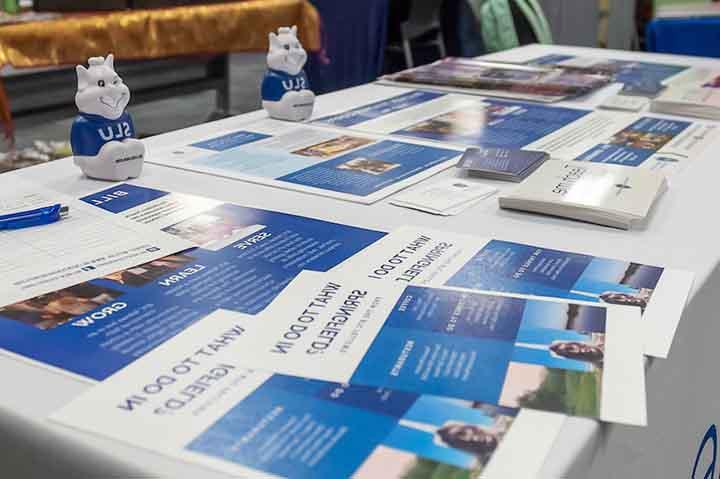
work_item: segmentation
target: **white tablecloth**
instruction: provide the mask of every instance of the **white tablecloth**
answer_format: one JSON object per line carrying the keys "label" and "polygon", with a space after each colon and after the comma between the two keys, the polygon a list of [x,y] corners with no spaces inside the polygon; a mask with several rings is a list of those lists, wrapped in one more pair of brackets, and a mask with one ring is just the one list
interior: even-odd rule
{"label": "white tablecloth", "polygon": [[[458,216],[443,218],[390,205],[387,199],[368,207],[363,205],[150,165],[138,182],[152,187],[207,196],[238,203],[356,225],[387,230],[407,223],[511,240],[544,244],[566,249],[696,271],[696,287],[669,359],[651,364],[648,378],[650,427],[629,428],[599,424],[589,419],[569,418],[545,465],[543,477],[565,478],[598,477],[688,477],[698,440],[713,415],[706,413],[713,396],[697,397],[692,387],[709,394],[714,377],[699,376],[693,368],[707,355],[706,374],[711,372],[713,336],[720,328],[711,324],[719,274],[714,271],[720,257],[720,229],[717,225],[716,196],[720,165],[716,143],[671,179],[671,188],[661,200],[647,229],[628,232],[558,219],[499,210],[495,200],[485,201]],[[44,418],[90,385],[7,357],[0,357],[0,474],[2,478],[48,477],[99,478],[154,477],[222,478],[226,475],[162,457],[124,444],[50,424]],[[10,173],[76,196],[106,187],[107,183],[84,179],[69,159]],[[502,60],[521,61],[552,52],[687,64],[720,69],[716,60],[565,47],[549,47],[533,45],[496,55]],[[150,156],[153,150],[183,143],[265,116],[261,111],[146,139]],[[316,116],[342,105],[359,106],[377,86],[363,86],[317,98]],[[588,108],[616,89],[611,87],[580,103],[566,104]],[[452,168],[438,176],[454,176]],[[719,419],[720,407],[713,406]],[[673,452],[680,458],[668,459]]]}

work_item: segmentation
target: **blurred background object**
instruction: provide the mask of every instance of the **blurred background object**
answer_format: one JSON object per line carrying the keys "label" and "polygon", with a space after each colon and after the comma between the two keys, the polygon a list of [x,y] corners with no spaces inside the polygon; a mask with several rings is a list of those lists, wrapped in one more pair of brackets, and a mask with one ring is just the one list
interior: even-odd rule
{"label": "blurred background object", "polygon": [[[135,15],[196,10],[183,21],[165,29],[135,33],[128,37],[139,56],[118,55],[117,67],[134,93],[130,107],[140,136],[148,136],[197,124],[213,118],[259,109],[259,86],[265,67],[266,33],[281,24],[306,21],[304,30],[316,28],[317,45],[312,45],[306,70],[314,91],[319,94],[374,81],[379,75],[434,61],[446,55],[472,57],[487,53],[482,28],[488,21],[477,14],[488,1],[501,6],[501,0],[364,0],[360,2],[342,2],[335,0],[72,0],[9,0],[3,6],[12,11],[0,14],[0,76],[6,90],[8,113],[14,117],[18,151],[32,151],[37,142],[65,142],[74,111],[74,62],[56,58],[97,41],[80,39],[64,46],[48,39],[43,22],[52,21],[73,25],[94,14],[99,20],[94,33],[109,36],[122,34],[110,20],[117,15]],[[536,0],[548,23],[553,44],[631,49],[720,56],[717,50],[720,18],[653,19],[656,12],[714,7],[710,1],[670,0]],[[191,15],[206,15],[214,9],[247,9],[274,19],[278,25],[264,25],[252,16],[237,17],[236,23],[223,28],[205,27],[182,39],[180,49],[161,56],[154,44],[145,42],[150,34],[169,40],[177,32],[184,33],[199,21]],[[519,45],[542,41],[516,0],[506,0]],[[29,65],[17,53],[24,50],[54,52],[50,62]],[[213,40],[214,54],[195,55],[189,38]],[[253,40],[243,47],[237,44],[239,30]],[[28,32],[21,46],[7,42],[17,41],[17,31]],[[9,62],[2,52],[13,52],[14,58]],[[109,45],[126,46],[116,38]],[[304,18],[286,13],[292,9]],[[108,47],[94,53],[104,55]],[[32,158],[53,156],[42,153]]]}

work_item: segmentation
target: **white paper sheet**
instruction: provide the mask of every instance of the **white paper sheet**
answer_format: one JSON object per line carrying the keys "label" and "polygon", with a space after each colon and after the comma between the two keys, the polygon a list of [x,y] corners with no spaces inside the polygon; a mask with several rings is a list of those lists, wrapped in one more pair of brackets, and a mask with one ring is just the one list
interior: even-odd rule
{"label": "white paper sheet", "polygon": [[69,206],[69,217],[51,224],[15,230],[0,231],[0,272],[3,276],[3,286],[0,290],[0,306],[13,304],[117,271],[139,265],[193,247],[193,243],[135,223],[43,187],[22,182],[17,179],[3,176],[0,180],[0,214],[58,203]]}

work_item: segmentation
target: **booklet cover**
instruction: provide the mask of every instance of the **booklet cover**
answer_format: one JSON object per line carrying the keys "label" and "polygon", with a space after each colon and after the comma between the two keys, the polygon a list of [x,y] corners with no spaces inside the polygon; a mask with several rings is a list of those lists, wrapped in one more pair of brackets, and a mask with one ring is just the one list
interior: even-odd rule
{"label": "booklet cover", "polygon": [[501,62],[493,62],[476,59],[448,57],[429,64],[381,77],[380,81],[396,84],[408,83],[421,86],[447,88],[460,92],[548,102],[557,101],[588,94],[610,83],[610,77],[601,73],[593,73],[570,71],[555,67],[532,66]]}
{"label": "booklet cover", "polygon": [[417,227],[398,228],[332,270],[355,275],[359,271],[377,282],[456,287],[475,290],[525,294],[537,297],[558,298],[592,304],[614,304],[635,307],[643,313],[643,340],[646,355],[660,357],[667,357],[693,282],[693,273],[636,261],[597,256],[581,250],[565,251],[543,245],[514,242]]}
{"label": "booklet cover", "polygon": [[246,329],[230,314],[217,313],[197,323],[142,358],[92,388],[52,415],[51,419],[74,428],[95,433],[142,448],[246,478],[287,477],[293,479],[335,478],[378,479],[452,479],[474,477],[497,479],[538,477],[545,459],[563,425],[566,416],[560,414],[499,407],[483,403],[387,389],[303,379],[243,369],[241,357],[248,354],[240,340]]}
{"label": "booklet cover", "polygon": [[596,418],[609,421],[643,426],[646,422],[643,353],[640,338],[640,311],[612,305],[606,307],[458,289],[426,287],[378,282],[370,278],[339,273],[302,272],[264,312],[255,317],[236,314],[245,331],[237,341],[242,347],[241,364],[248,368],[313,379],[442,396],[514,408],[521,407]]}
{"label": "booklet cover", "polygon": [[519,186],[513,190],[498,197],[501,208],[521,210],[568,218],[620,228],[627,229],[645,222],[655,201],[667,189],[667,180],[662,173],[613,165],[596,164],[574,161],[550,161],[543,165]]}

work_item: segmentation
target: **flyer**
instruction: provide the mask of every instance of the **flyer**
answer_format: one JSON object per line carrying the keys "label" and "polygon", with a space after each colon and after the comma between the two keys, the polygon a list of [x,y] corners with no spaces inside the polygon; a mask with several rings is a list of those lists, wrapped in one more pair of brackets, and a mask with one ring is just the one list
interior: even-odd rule
{"label": "flyer", "polygon": [[[102,435],[139,447],[246,478],[288,477],[292,479],[330,478],[387,479],[449,479],[475,477],[506,479],[537,477],[564,421],[564,415],[530,410],[519,410],[436,396],[296,378],[243,369],[240,359],[245,353],[240,340],[245,328],[231,315],[220,313],[197,323],[132,364],[92,388],[53,415],[51,419],[71,427]],[[523,461],[516,460],[521,449]]]}
{"label": "flyer", "polygon": [[639,263],[627,260],[605,258],[579,252],[562,251],[545,247],[413,227],[404,227],[396,230],[336,268],[340,272],[360,274],[364,271],[368,278],[382,282],[465,288],[477,290],[523,294],[537,297],[558,298],[581,302],[633,306],[643,313],[642,335],[635,339],[644,342],[644,354],[656,357],[667,357],[695,276],[690,272]]}
{"label": "flyer", "polygon": [[130,268],[102,271],[91,280],[0,308],[0,348],[21,358],[92,380],[102,380],[173,336],[218,307],[251,314],[259,313],[302,269],[326,271],[382,237],[384,233],[270,211],[255,209],[187,195],[175,194],[129,184],[119,184],[77,201],[92,213],[106,215],[139,228],[146,228],[156,235],[161,234],[185,245],[201,245],[195,249],[151,259],[143,264],[133,263]]}
{"label": "flyer", "polygon": [[356,131],[395,135],[435,141],[460,147],[518,148],[548,152],[553,159],[588,161],[654,169],[670,173],[675,172],[708,146],[717,131],[717,124],[667,119],[619,112],[595,111],[494,99],[470,99],[464,96],[416,90],[405,91],[388,98],[389,93],[378,92],[380,99],[363,106],[336,112],[314,120],[314,124],[340,126]]}
{"label": "flyer", "polygon": [[228,312],[222,313],[237,317],[245,331],[237,340],[242,346],[241,364],[249,368],[299,377],[483,402],[511,408],[529,408],[634,425],[646,425],[644,369],[639,310],[612,305],[602,306],[458,289],[405,285],[335,272],[323,273],[304,271],[257,317]]}
{"label": "flyer", "polygon": [[461,152],[457,149],[434,146],[413,141],[400,141],[376,136],[288,123],[270,119],[250,124],[243,129],[231,131],[184,146],[156,152],[148,161],[166,166],[173,167],[356,202],[370,204],[455,164]]}
{"label": "flyer", "polygon": [[[187,240],[119,218],[89,206],[82,202],[39,185],[28,183],[14,177],[4,176],[0,182],[0,215],[6,219],[18,214],[58,205],[67,208],[67,216],[52,223],[17,229],[0,229],[0,271],[3,277],[3,283],[0,289],[0,306],[28,300],[35,296],[50,293],[117,270],[130,267],[190,248],[194,245]],[[25,302],[26,307],[21,316],[33,314],[32,302]],[[65,302],[68,298],[57,299]]]}

